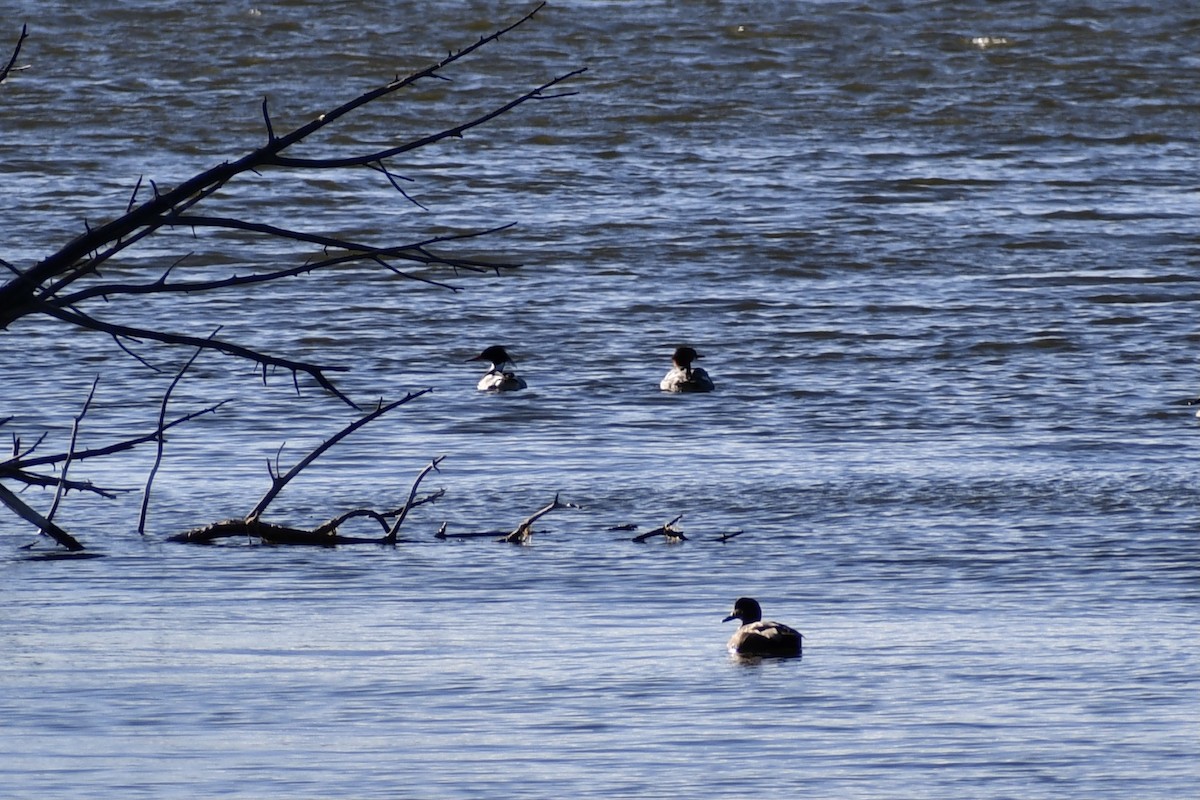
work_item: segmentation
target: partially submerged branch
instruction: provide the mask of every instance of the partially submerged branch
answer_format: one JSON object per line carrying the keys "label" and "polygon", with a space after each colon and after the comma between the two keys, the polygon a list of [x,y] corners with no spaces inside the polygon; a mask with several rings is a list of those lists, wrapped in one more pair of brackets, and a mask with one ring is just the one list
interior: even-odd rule
{"label": "partially submerged branch", "polygon": [[[266,522],[261,517],[270,504],[288,484],[319,457],[351,433],[394,409],[430,391],[425,390],[409,394],[400,400],[385,404],[381,402],[376,409],[344,427],[309,453],[287,472],[280,475],[278,469],[269,465],[268,469],[272,480],[271,487],[250,512],[244,518],[226,520],[169,537],[171,542],[207,544],[223,538],[244,537],[270,544],[333,546],[341,544],[396,544],[399,530],[411,509],[440,499],[445,493],[442,489],[418,498],[419,485],[429,473],[436,470],[446,456],[435,457],[415,478],[405,503],[395,510],[380,512],[370,509],[356,509],[344,513],[312,529],[306,529]],[[337,529],[347,521],[361,517],[369,518],[381,525],[385,535],[376,538],[340,535]]]}
{"label": "partially submerged branch", "polygon": [[633,537],[631,541],[640,543],[656,536],[664,536],[668,542],[673,542],[686,541],[687,538],[677,524],[684,514],[680,514],[666,523],[654,529]]}
{"label": "partially submerged branch", "polygon": [[347,436],[397,407],[405,404],[431,391],[429,388],[415,392],[411,392],[399,400],[386,404],[380,403],[376,409],[344,427],[340,431],[317,447],[297,463],[285,474],[279,475],[268,467],[272,480],[272,486],[247,515],[246,520],[250,522],[257,521],[271,503],[293,478],[299,475],[305,468]]}
{"label": "partially submerged branch", "polygon": [[0,501],[21,518],[38,528],[39,531],[51,537],[60,545],[73,552],[82,551],[85,547],[66,531],[48,519],[39,514],[25,503],[15,494],[0,483]]}
{"label": "partially submerged branch", "polygon": [[582,507],[572,503],[561,502],[557,493],[552,502],[524,519],[513,531],[497,540],[515,544],[523,544],[528,542],[533,532],[533,523],[554,510],[565,508],[573,508],[578,509]]}
{"label": "partially submerged branch", "polygon": [[[152,486],[162,461],[166,440],[164,435],[167,409],[172,393],[191,366],[203,351],[199,347],[177,373],[165,392],[160,404],[160,408],[158,420],[158,432],[154,439],[156,443],[156,453],[155,460],[147,478],[139,515],[138,533],[145,536],[145,528],[148,512]],[[213,337],[218,332],[214,330]]]}

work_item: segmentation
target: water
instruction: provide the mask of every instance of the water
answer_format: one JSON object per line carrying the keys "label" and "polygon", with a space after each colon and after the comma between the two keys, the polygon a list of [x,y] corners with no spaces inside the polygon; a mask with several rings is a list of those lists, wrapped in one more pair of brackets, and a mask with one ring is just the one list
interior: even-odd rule
{"label": "water", "polygon": [[[301,389],[217,355],[203,356],[174,397],[176,414],[232,401],[170,436],[144,539],[135,533],[139,490],[111,501],[71,494],[59,518],[102,559],[31,560],[29,531],[10,516],[0,527],[0,796],[9,797],[663,797],[1186,797],[1198,780],[1196,418],[1180,401],[1196,394],[1199,61],[1192,48],[1200,18],[1189,4],[867,3],[557,3],[434,86],[364,114],[305,152],[319,156],[427,132],[582,65],[576,97],[534,104],[396,165],[423,211],[372,174],[272,172],[238,181],[208,210],[380,243],[520,223],[456,250],[523,263],[498,275],[429,273],[463,288],[458,294],[363,268],[344,268],[253,292],[90,305],[93,314],[252,343],[275,354],[354,368],[332,376],[362,405],[432,386],[433,391],[354,435],[310,469],[270,507],[271,520],[314,525],[347,508],[397,506],[429,458],[447,456],[425,485],[448,493],[410,515],[399,548],[186,547],[165,542],[171,533],[248,511],[268,487],[267,460],[289,465],[356,414],[302,378]],[[225,5],[6,4],[7,42],[29,21],[23,71],[0,87],[1,258],[28,267],[82,228],[121,211],[140,175],[167,186],[262,142],[261,98],[282,131],[389,77],[470,42],[527,9],[507,3]],[[105,338],[25,320],[0,333],[4,432],[60,450],[92,378],[103,375],[80,441],[94,445],[148,430],[182,353],[142,344],[137,351],[166,371],[151,374]],[[135,249],[105,277],[153,276],[185,254],[178,276],[220,275],[303,260],[304,250],[181,231]],[[727,656],[720,619],[743,593],[806,634],[804,659],[743,664]],[[508,344],[531,388],[517,397],[478,397],[470,357],[491,342]],[[654,388],[679,342],[696,345],[719,388],[710,396],[664,397]],[[443,521],[452,533],[511,528],[556,494],[584,508],[549,514],[528,547],[432,537]],[[154,454],[143,450],[72,472],[105,485],[141,489]],[[688,542],[634,544],[613,525],[656,526],[681,513]]]}

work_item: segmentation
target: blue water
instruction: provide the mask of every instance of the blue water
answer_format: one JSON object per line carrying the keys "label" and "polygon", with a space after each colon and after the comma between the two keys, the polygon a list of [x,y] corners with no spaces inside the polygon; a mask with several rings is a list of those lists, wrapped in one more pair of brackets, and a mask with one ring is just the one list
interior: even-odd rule
{"label": "blue water", "polygon": [[[856,3],[556,3],[434,84],[362,114],[304,154],[376,148],[448,125],[580,66],[571,97],[535,103],[393,166],[422,210],[369,171],[269,171],[231,183],[207,211],[379,243],[519,224],[451,250],[522,265],[495,275],[425,271],[458,293],[359,265],[252,291],[88,303],[98,317],[244,342],[273,353],[352,369],[330,375],[360,405],[434,389],[357,433],[312,466],[269,507],[272,522],[313,526],[351,507],[395,508],[429,459],[447,456],[424,486],[447,494],[411,513],[396,548],[193,547],[167,541],[182,530],[247,513],[269,487],[268,462],[288,467],[357,414],[316,386],[216,355],[202,356],[172,397],[174,414],[229,403],[172,433],[152,492],[146,536],[135,529],[153,448],[72,466],[72,476],[131,491],[109,500],[72,492],[56,517],[100,559],[45,559],[57,550],[4,510],[0,540],[0,797],[508,797],[1183,798],[1200,781],[1197,464],[1197,302],[1200,16],[1190,4],[860,2]],[[22,70],[0,87],[0,258],[26,269],[82,229],[120,213],[140,175],[165,187],[263,142],[262,97],[281,131],[483,35],[528,9],[511,3],[336,3],[124,5],[2,3],[3,43],[29,23]],[[0,433],[61,451],[93,378],[102,376],[80,440],[91,447],[152,430],[163,391],[189,352],[133,343],[155,374],[104,337],[25,318],[0,333]],[[105,281],[153,280],[184,255],[173,276],[195,279],[300,263],[316,251],[234,235],[179,231],[151,238],[109,267]],[[754,663],[730,657],[721,620],[740,594],[806,634],[803,659]],[[718,386],[713,395],[665,396],[655,388],[679,343],[695,345]],[[479,396],[474,353],[503,342],[531,387],[512,397]],[[579,506],[545,516],[527,547],[433,535],[510,530],[556,494]],[[679,515],[688,541],[632,543],[629,523],[646,531]],[[21,497],[45,512],[51,493],[29,489]]]}

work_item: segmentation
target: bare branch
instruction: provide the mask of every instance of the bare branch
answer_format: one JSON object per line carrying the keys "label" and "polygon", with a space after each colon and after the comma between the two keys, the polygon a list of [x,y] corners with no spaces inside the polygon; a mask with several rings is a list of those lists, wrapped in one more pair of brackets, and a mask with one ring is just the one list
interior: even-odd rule
{"label": "bare branch", "polygon": [[631,541],[640,543],[646,541],[650,538],[661,535],[671,542],[686,541],[687,537],[683,533],[675,524],[685,515],[680,514],[663,525],[652,530],[634,537]]}
{"label": "bare branch", "polygon": [[324,373],[334,371],[344,371],[349,368],[334,366],[323,366],[272,356],[223,340],[202,338],[188,335],[171,333],[104,322],[76,310],[60,309],[47,304],[41,304],[47,314],[80,327],[130,339],[147,339],[168,344],[185,345],[198,348],[214,350],[261,364],[265,370],[267,366],[282,368],[293,373],[302,372],[316,380],[318,384],[353,408],[359,407],[339,390]]}
{"label": "bare branch", "polygon": [[385,538],[389,543],[395,543],[400,528],[415,503],[416,494],[423,479],[432,471],[437,471],[438,466],[446,457],[440,456],[435,458],[418,474],[411,487],[409,495],[403,507],[399,510],[395,520]]}
{"label": "bare branch", "polygon": [[268,101],[265,97],[262,102],[262,113],[267,132],[268,143],[274,142],[276,138],[268,109]]}
{"label": "bare branch", "polygon": [[247,522],[256,522],[269,505],[293,478],[324,453],[348,435],[397,407],[405,404],[431,391],[431,388],[415,392],[411,392],[399,400],[386,404],[380,403],[376,409],[346,426],[312,451],[283,475],[273,475],[271,487],[246,517]]}
{"label": "bare branch", "polygon": [[366,154],[339,158],[299,158],[276,155],[269,158],[265,163],[277,166],[312,169],[329,169],[366,166],[451,138],[461,138],[463,134],[496,118],[531,100],[551,99],[572,96],[575,92],[565,92],[547,96],[545,90],[586,72],[586,68],[580,68],[561,75],[518,97],[468,121],[394,147]]}
{"label": "bare branch", "polygon": [[43,517],[26,504],[16,495],[0,483],[0,500],[11,510],[19,516],[37,527],[39,531],[53,538],[57,543],[71,551],[76,552],[84,550],[84,546],[68,533],[50,520]]}
{"label": "bare branch", "polygon": [[126,209],[126,213],[129,213],[135,206],[137,196],[142,185],[144,176],[139,175],[139,177],[131,194]]}
{"label": "bare branch", "polygon": [[[520,19],[421,69],[372,89],[282,135],[276,131],[265,98],[260,107],[267,134],[267,143],[241,157],[210,167],[167,191],[149,179],[152,196],[140,202],[141,177],[130,196],[124,215],[98,226],[85,225],[85,231],[56,252],[26,270],[9,267],[12,277],[0,285],[0,330],[29,313],[49,315],[81,327],[110,333],[124,350],[140,360],[124,343],[143,338],[169,345],[201,346],[195,337],[98,320],[78,308],[83,301],[125,295],[214,290],[287,278],[348,261],[372,261],[400,276],[452,289],[448,284],[411,274],[390,264],[391,260],[469,270],[496,270],[497,264],[450,256],[428,249],[437,243],[460,240],[487,232],[444,237],[405,245],[372,246],[335,237],[271,226],[248,220],[193,213],[193,209],[238,176],[276,166],[322,169],[346,166],[365,167],[380,173],[400,194],[420,206],[404,189],[401,183],[410,180],[390,170],[387,159],[464,133],[531,101],[560,98],[571,94],[552,89],[582,73],[582,69],[563,74],[464,122],[414,140],[373,152],[329,159],[291,158],[286,151],[367,105],[427,79],[445,79],[441,72],[532,19],[544,5],[539,5]],[[298,267],[268,271],[252,276],[232,276],[223,280],[168,283],[165,277],[157,281],[89,286],[80,282],[97,276],[100,266],[164,227],[219,228],[244,230],[275,239],[348,251]],[[215,340],[204,346],[264,366],[283,367],[296,378],[299,372],[310,375],[326,390],[357,408],[325,375],[335,369],[274,357],[246,346]]]}
{"label": "bare branch", "polygon": [[[187,371],[204,350],[197,348],[192,355],[180,369],[165,391],[161,401],[158,422],[158,428],[155,434],[156,448],[156,456],[145,485],[139,514],[138,533],[144,536],[149,504],[153,482],[160,467],[165,446],[165,433],[166,413],[171,395]],[[215,337],[221,328],[217,328],[208,338]]]}
{"label": "bare branch", "polygon": [[528,542],[532,534],[532,526],[537,520],[556,509],[567,508],[581,508],[580,506],[570,503],[560,502],[558,493],[551,503],[535,512],[524,520],[510,533],[497,540],[517,544],[522,544]]}
{"label": "bare branch", "polygon": [[7,63],[0,71],[0,85],[4,82],[10,73],[23,70],[29,68],[26,66],[17,66],[15,65],[20,53],[22,46],[28,35],[28,29],[27,24],[24,24],[11,57]]}
{"label": "bare branch", "polygon": [[46,516],[47,523],[52,521],[66,490],[67,473],[71,464],[77,442],[79,427],[93,400],[99,381],[99,375],[94,380],[88,395],[79,412],[73,419],[72,428],[68,449],[60,473],[58,486],[49,511]]}

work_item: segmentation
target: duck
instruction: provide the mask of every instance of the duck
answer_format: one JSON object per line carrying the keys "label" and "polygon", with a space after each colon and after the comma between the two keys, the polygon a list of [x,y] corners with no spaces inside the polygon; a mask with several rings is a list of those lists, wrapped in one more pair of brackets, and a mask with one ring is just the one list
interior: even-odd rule
{"label": "duck", "polygon": [[761,606],[754,598],[743,597],[736,599],[732,611],[722,622],[739,619],[742,624],[729,640],[727,649],[739,655],[763,656],[799,657],[802,653],[802,635],[794,629],[779,622],[762,620]]}
{"label": "duck", "polygon": [[660,390],[675,393],[706,392],[713,391],[715,387],[711,378],[703,368],[692,366],[692,362],[702,356],[694,349],[687,346],[680,346],[675,349],[672,358],[673,367],[664,377],[660,383]]}
{"label": "duck", "polygon": [[499,345],[493,345],[484,349],[480,354],[466,361],[490,361],[492,366],[481,378],[477,385],[478,391],[495,393],[515,391],[527,388],[527,383],[513,371],[504,369],[505,364],[515,367],[515,363],[504,347]]}

